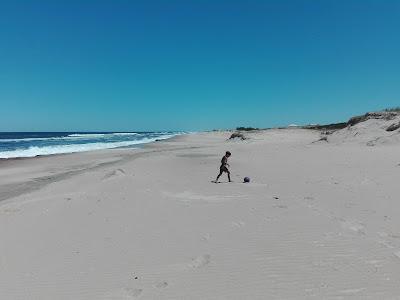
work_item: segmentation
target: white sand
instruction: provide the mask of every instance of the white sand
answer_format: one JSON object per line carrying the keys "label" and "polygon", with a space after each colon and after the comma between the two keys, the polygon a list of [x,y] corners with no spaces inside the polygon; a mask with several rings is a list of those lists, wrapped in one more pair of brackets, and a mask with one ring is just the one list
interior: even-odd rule
{"label": "white sand", "polygon": [[[288,299],[400,299],[400,183],[400,147],[394,144],[369,147],[359,143],[311,143],[319,139],[319,133],[311,130],[290,129],[264,131],[251,134],[251,139],[244,141],[226,141],[229,133],[206,133],[190,135],[151,145],[141,150],[114,150],[23,160],[0,162],[0,295],[0,299]],[[234,183],[211,184],[217,174],[221,157],[226,150],[233,152],[230,162]],[[251,176],[251,184],[240,183],[244,176]]]}

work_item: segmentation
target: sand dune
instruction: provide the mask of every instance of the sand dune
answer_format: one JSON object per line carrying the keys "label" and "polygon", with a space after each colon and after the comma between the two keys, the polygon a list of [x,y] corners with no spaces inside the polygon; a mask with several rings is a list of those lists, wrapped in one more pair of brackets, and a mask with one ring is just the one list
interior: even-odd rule
{"label": "sand dune", "polygon": [[[397,121],[397,117],[390,121],[370,119],[331,134],[327,143],[313,143],[321,137],[319,131],[294,128],[248,132],[246,140],[228,140],[230,132],[197,133],[152,144],[140,150],[121,149],[14,161],[0,162],[0,240],[0,299],[400,299],[400,222],[396,215],[399,209],[399,149],[396,143],[383,147],[365,147],[366,143],[383,133],[390,139],[398,132],[386,132],[386,127]],[[230,161],[233,181],[230,185],[224,176],[220,184],[211,183],[217,174],[220,158],[227,149],[233,153]],[[251,176],[251,184],[242,183],[243,176]],[[354,139],[350,136],[355,131],[359,132]]]}
{"label": "sand dune", "polygon": [[371,146],[388,145],[400,145],[400,113],[396,112],[377,112],[371,113],[350,119],[346,128],[335,131],[330,135],[326,136],[326,141],[336,144],[358,144]]}

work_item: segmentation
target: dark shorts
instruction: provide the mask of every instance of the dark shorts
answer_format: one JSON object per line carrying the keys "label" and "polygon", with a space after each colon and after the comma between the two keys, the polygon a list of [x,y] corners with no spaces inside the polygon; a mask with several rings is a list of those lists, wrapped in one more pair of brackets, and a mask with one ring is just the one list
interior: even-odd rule
{"label": "dark shorts", "polygon": [[225,166],[221,166],[220,169],[221,174],[223,172],[229,173],[229,171],[227,167]]}

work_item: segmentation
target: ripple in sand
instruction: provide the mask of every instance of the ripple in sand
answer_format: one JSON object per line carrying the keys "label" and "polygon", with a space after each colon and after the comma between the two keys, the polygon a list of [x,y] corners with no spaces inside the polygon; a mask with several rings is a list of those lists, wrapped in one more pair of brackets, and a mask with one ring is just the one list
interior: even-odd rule
{"label": "ripple in sand", "polygon": [[189,268],[190,267],[194,269],[200,268],[205,266],[205,265],[209,264],[211,260],[211,256],[209,254],[205,254],[200,256],[199,256],[192,260],[193,261],[189,264]]}

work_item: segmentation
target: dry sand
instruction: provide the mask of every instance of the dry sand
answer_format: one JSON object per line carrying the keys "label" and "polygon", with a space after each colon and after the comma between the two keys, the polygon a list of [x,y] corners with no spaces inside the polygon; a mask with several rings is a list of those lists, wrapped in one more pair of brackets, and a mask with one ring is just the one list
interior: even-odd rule
{"label": "dry sand", "polygon": [[[122,149],[0,162],[0,299],[349,299],[400,299],[400,196],[400,147],[393,143],[371,147],[358,143],[337,143],[337,134],[331,138],[336,142],[314,142],[319,139],[319,132],[311,130],[287,129],[253,132],[246,141],[226,141],[230,133],[222,132],[192,134],[153,144],[139,150]],[[234,183],[228,183],[224,174],[220,184],[211,183],[217,174],[220,160],[226,149],[232,152],[230,162]],[[240,183],[245,175],[251,177],[251,184]]]}

